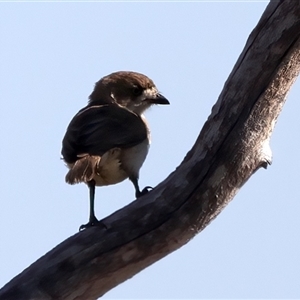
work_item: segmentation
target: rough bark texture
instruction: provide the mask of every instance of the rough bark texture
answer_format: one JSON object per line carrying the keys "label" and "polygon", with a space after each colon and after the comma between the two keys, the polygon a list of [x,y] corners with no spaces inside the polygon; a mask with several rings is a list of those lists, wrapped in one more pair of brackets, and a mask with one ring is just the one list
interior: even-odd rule
{"label": "rough bark texture", "polygon": [[92,228],[76,234],[59,245],[22,272],[0,290],[0,299],[95,299],[156,261],[184,245],[216,217],[253,173],[262,166],[266,167],[271,160],[271,152],[269,146],[269,139],[288,92],[298,75],[300,67],[300,1],[271,1],[258,24],[251,34],[244,49],[230,75],[219,98],[193,147],[186,156],[181,165],[150,193],[113,214],[104,220],[108,229]]}

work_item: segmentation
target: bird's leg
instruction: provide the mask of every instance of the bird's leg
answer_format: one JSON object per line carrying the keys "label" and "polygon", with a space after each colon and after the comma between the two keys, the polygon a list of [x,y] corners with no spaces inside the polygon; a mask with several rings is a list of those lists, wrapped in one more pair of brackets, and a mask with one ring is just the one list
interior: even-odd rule
{"label": "bird's leg", "polygon": [[136,198],[140,197],[146,194],[151,190],[153,189],[152,187],[148,186],[146,186],[141,192],[138,184],[138,179],[135,177],[130,177],[129,179],[131,180],[135,188],[135,194]]}
{"label": "bird's leg", "polygon": [[87,183],[89,189],[90,205],[90,211],[89,222],[86,224],[80,226],[79,231],[80,231],[89,227],[94,226],[99,224],[99,222],[96,217],[95,214],[94,209],[95,191],[95,182],[96,181],[92,180]]}
{"label": "bird's leg", "polygon": [[91,225],[98,222],[97,217],[96,219],[94,210],[95,192],[95,182],[96,181],[92,180],[88,183],[89,190],[90,204],[90,210],[89,223],[91,223]]}

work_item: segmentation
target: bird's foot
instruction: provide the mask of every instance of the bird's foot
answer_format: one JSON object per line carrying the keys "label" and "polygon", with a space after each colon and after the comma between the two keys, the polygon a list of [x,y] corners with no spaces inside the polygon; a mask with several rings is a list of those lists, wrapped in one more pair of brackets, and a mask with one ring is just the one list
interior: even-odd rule
{"label": "bird's foot", "polygon": [[154,189],[153,188],[149,186],[146,186],[142,191],[138,191],[136,194],[136,196],[137,198],[142,196],[146,194],[150,191]]}
{"label": "bird's foot", "polygon": [[84,224],[79,227],[79,231],[83,231],[84,230],[94,226],[99,226],[103,227],[107,229],[106,225],[102,222],[96,219],[98,218],[95,217],[93,218],[91,218],[87,224]]}

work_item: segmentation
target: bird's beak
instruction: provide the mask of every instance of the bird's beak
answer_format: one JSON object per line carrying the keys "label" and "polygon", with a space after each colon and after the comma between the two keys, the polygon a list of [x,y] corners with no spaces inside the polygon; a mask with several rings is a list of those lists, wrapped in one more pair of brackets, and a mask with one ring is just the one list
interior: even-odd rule
{"label": "bird's beak", "polygon": [[150,97],[147,97],[146,100],[147,103],[152,104],[169,105],[170,103],[164,96],[159,93],[156,93],[156,94]]}
{"label": "bird's beak", "polygon": [[167,105],[171,103],[162,95],[161,95],[155,87],[148,89],[145,90],[143,94],[144,98],[144,101],[150,104],[156,104]]}
{"label": "bird's beak", "polygon": [[159,93],[158,93],[155,95],[157,96],[151,99],[149,99],[149,102],[153,104],[169,105],[170,103],[164,96]]}

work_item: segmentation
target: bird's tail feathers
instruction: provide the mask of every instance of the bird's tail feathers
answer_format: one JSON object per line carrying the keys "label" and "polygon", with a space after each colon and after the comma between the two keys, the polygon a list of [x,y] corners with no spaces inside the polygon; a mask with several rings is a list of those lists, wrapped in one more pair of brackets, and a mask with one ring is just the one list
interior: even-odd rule
{"label": "bird's tail feathers", "polygon": [[93,156],[86,154],[78,155],[79,158],[70,169],[65,178],[66,182],[70,184],[76,184],[81,182],[85,182],[86,183],[93,179],[94,176],[98,165],[102,157],[98,156]]}

